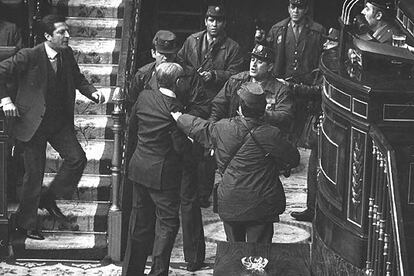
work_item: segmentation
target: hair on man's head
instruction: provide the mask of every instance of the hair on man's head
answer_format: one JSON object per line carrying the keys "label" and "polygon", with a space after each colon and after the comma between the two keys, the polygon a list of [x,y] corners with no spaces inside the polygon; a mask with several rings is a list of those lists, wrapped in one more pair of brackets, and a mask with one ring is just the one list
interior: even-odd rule
{"label": "hair on man's head", "polygon": [[53,31],[55,30],[55,23],[61,22],[65,22],[66,20],[67,19],[63,16],[55,14],[49,14],[42,18],[42,20],[38,23],[39,33],[39,34],[43,34],[46,33],[50,35],[53,35]]}
{"label": "hair on man's head", "polygon": [[157,66],[156,71],[156,75],[157,81],[159,86],[163,88],[172,89],[175,87],[175,83],[178,77],[179,77],[184,74],[184,69],[178,64],[177,63],[165,62]]}

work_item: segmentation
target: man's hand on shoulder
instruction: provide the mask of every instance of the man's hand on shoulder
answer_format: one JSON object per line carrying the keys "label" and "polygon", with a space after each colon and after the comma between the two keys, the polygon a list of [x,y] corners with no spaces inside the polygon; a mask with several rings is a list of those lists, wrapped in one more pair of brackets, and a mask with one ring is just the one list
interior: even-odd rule
{"label": "man's hand on shoulder", "polygon": [[0,104],[6,117],[21,117],[17,108],[11,100],[10,97],[2,98]]}
{"label": "man's hand on shoulder", "polygon": [[172,112],[170,113],[172,117],[173,117],[176,122],[178,119],[182,114],[182,113],[178,111],[179,112]]}
{"label": "man's hand on shoulder", "polygon": [[105,96],[101,93],[103,92],[97,91],[91,94],[92,97],[94,102],[96,103],[100,103],[100,104],[104,102],[105,102]]}

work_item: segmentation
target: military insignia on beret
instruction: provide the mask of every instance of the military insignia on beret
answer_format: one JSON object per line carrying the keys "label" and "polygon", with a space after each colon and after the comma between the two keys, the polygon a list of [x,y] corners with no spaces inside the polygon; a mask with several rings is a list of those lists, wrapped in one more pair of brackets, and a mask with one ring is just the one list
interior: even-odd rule
{"label": "military insignia on beret", "polygon": [[282,35],[279,35],[277,39],[277,44],[280,44],[282,41]]}

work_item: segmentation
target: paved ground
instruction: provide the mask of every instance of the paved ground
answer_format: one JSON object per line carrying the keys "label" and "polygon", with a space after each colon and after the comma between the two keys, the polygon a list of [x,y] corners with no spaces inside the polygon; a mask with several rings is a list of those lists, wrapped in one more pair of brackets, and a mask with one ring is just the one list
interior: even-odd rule
{"label": "paved ground", "polygon": [[[273,242],[301,242],[308,241],[310,237],[311,223],[301,223],[294,220],[290,217],[290,212],[305,209],[306,197],[306,170],[309,154],[309,150],[300,150],[301,156],[301,164],[294,171],[290,177],[281,179],[284,186],[287,199],[287,206],[286,211],[282,214],[280,223],[275,224],[275,233]],[[66,263],[56,262],[52,263],[42,262],[17,262],[13,264],[8,264],[4,262],[0,262],[0,275],[28,275],[32,276],[43,275],[57,275],[61,276],[68,275],[97,275],[104,276],[121,275],[121,268],[119,264],[103,265],[99,263]],[[193,275],[212,275],[216,248],[216,240],[225,240],[225,236],[223,230],[221,222],[217,215],[212,212],[212,208],[203,209],[203,216],[206,239],[206,265],[202,270],[195,273],[186,272],[182,248],[182,235],[180,231],[177,237],[175,246],[172,254],[170,275],[180,276]]]}

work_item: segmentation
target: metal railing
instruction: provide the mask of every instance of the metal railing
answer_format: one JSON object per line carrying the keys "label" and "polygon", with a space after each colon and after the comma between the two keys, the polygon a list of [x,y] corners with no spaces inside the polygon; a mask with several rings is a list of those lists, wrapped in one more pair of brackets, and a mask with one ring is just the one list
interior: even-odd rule
{"label": "metal railing", "polygon": [[407,257],[405,243],[405,237],[403,229],[401,205],[400,204],[400,196],[398,188],[397,170],[395,154],[393,150],[380,130],[376,126],[371,126],[370,135],[372,139],[372,177],[369,201],[368,222],[368,243],[366,267],[366,275],[386,275],[384,276],[398,275],[402,276],[407,275]]}

